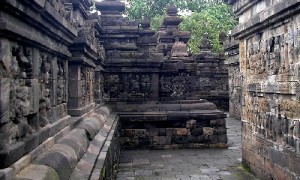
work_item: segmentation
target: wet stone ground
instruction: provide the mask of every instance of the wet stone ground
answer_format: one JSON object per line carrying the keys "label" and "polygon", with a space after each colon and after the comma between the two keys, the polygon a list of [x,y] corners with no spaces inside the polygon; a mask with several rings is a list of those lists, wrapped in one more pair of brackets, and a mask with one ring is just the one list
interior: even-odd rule
{"label": "wet stone ground", "polygon": [[216,180],[220,179],[229,180],[252,180],[256,178],[246,170],[242,168],[241,161],[241,121],[233,118],[227,118],[228,138],[229,149],[190,149],[168,150],[122,150],[120,158],[120,162],[118,171],[117,180]]}

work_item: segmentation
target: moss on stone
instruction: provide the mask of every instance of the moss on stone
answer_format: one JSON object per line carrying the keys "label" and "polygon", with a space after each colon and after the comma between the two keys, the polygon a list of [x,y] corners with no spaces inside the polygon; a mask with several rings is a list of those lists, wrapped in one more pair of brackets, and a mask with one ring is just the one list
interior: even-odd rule
{"label": "moss on stone", "polygon": [[101,171],[100,178],[101,179],[105,178],[106,172],[106,166],[104,165]]}
{"label": "moss on stone", "polygon": [[50,170],[47,172],[47,175],[46,179],[51,180],[60,180],[59,176],[56,171],[52,168],[49,167],[48,169]]}

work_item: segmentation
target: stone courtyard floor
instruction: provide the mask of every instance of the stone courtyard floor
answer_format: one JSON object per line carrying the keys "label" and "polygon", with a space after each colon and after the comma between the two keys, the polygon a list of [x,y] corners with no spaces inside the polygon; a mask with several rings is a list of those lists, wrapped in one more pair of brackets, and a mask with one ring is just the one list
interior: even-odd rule
{"label": "stone courtyard floor", "polygon": [[215,180],[219,179],[230,180],[251,180],[256,179],[254,176],[241,167],[241,121],[233,118],[227,118],[228,138],[229,149],[190,149],[168,150],[122,150],[120,157],[120,162],[118,171],[117,180],[193,180]]}

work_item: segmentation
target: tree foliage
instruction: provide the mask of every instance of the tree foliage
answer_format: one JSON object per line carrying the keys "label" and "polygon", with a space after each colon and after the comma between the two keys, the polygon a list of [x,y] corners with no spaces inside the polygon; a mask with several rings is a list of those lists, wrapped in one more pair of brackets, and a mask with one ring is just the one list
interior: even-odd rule
{"label": "tree foliage", "polygon": [[150,23],[152,28],[152,29],[157,30],[158,30],[162,23],[164,18],[166,15],[164,14],[162,15],[157,15],[152,18],[150,22],[152,23]]}
{"label": "tree foliage", "polygon": [[191,11],[194,12],[199,12],[208,7],[209,6],[220,4],[224,3],[223,2],[223,0],[174,0],[174,2],[173,2],[179,9],[184,10],[186,9]]}
{"label": "tree foliage", "polygon": [[194,12],[189,16],[185,16],[183,22],[179,25],[182,30],[191,31],[191,38],[189,42],[189,47],[192,52],[199,52],[199,44],[202,36],[207,35],[209,39],[213,46],[213,50],[218,53],[222,48],[219,41],[219,36],[220,32],[228,33],[233,27],[236,23],[236,19],[231,9],[228,5],[221,3],[213,5],[206,8],[199,12]]}
{"label": "tree foliage", "polygon": [[191,31],[191,38],[188,44],[190,50],[194,53],[199,52],[199,43],[203,35],[206,34],[213,45],[213,49],[216,53],[222,49],[219,42],[219,33],[223,32],[227,33],[236,23],[236,18],[229,5],[224,4],[222,0],[127,0],[129,5],[127,9],[127,15],[130,19],[141,20],[142,16],[148,17],[151,21],[151,27],[154,29],[158,29],[163,19],[166,14],[165,9],[168,4],[173,3],[178,7],[181,12],[185,11],[190,13],[183,15],[183,21],[180,26],[181,30]]}
{"label": "tree foliage", "polygon": [[144,16],[149,17],[147,18],[151,19],[156,16],[165,14],[164,13],[164,9],[170,2],[171,4],[173,0],[128,0],[127,16],[131,19],[139,20]]}

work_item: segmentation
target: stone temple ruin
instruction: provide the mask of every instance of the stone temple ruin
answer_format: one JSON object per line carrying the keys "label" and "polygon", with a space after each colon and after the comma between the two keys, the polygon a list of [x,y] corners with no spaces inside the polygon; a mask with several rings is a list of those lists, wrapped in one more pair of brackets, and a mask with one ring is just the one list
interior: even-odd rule
{"label": "stone temple ruin", "polygon": [[115,0],[108,0],[96,3],[96,7],[101,14],[89,12],[92,2],[89,0],[33,0],[29,1],[3,0],[0,7],[0,139],[0,179],[113,179],[116,173],[120,148],[148,148],[153,149],[199,147],[226,147],[227,140],[225,122],[226,115],[218,109],[228,110],[228,73],[224,61],[224,56],[211,52],[211,47],[204,37],[201,47],[201,54],[192,55],[188,53],[186,44],[191,34],[178,30],[181,20],[177,14],[177,7],[170,5],[167,10],[168,15],[164,20],[160,29],[156,32],[150,29],[149,21],[145,19],[141,22],[129,21],[121,15],[125,9],[125,4]]}
{"label": "stone temple ruin", "polygon": [[[239,19],[239,25],[232,31],[232,35],[224,45],[228,59],[222,54],[213,53],[206,37],[201,40],[200,53],[192,55],[187,51],[187,43],[191,33],[178,30],[181,19],[177,14],[177,8],[171,4],[167,9],[167,15],[158,31],[153,31],[146,17],[142,22],[131,21],[121,16],[125,9],[125,4],[117,0],[106,0],[96,3],[96,8],[101,14],[90,12],[92,0],[2,0],[0,8],[0,179],[114,179],[118,165],[120,149],[145,148],[149,149],[227,147],[227,135],[225,121],[226,115],[223,110],[242,120],[242,142],[243,164],[248,166],[251,172],[263,179],[300,179],[300,165],[299,61],[299,12],[300,2],[296,0],[225,0],[233,9]],[[221,34],[221,44],[225,41]]]}

